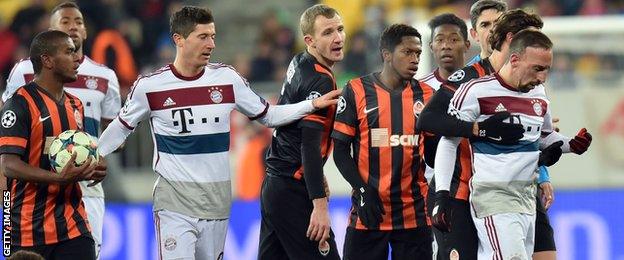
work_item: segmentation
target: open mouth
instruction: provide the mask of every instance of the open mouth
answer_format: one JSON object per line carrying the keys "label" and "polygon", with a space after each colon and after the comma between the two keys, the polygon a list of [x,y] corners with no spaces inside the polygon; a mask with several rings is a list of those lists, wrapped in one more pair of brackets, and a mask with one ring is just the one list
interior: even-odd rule
{"label": "open mouth", "polygon": [[206,58],[206,59],[210,58],[211,54],[212,53],[206,52],[204,53],[202,53],[202,57]]}
{"label": "open mouth", "polygon": [[341,52],[343,48],[344,47],[334,47],[336,48],[332,48],[331,51],[334,52]]}

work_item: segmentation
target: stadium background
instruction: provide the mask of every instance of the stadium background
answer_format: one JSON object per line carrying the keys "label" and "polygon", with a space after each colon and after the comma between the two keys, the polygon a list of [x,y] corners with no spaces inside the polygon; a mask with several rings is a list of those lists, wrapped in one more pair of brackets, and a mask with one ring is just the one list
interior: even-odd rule
{"label": "stadium background", "polygon": [[[554,65],[547,84],[554,115],[561,119],[559,126],[564,134],[572,137],[580,127],[587,127],[594,137],[591,149],[583,156],[565,155],[551,170],[551,178],[556,190],[555,202],[550,213],[556,236],[559,259],[624,260],[624,95],[624,0],[508,0],[512,8],[520,7],[543,15],[545,22],[544,31],[554,40],[555,48]],[[123,99],[137,75],[148,72],[174,60],[175,51],[168,37],[168,16],[185,4],[207,6],[214,12],[217,29],[217,47],[210,61],[231,64],[251,82],[253,88],[269,99],[275,101],[290,58],[303,48],[298,28],[298,19],[303,10],[319,1],[307,0],[220,1],[116,0],[78,0],[87,23],[88,37],[85,47],[86,54],[114,69],[120,79]],[[156,247],[151,211],[151,189],[155,178],[151,169],[152,143],[145,123],[130,138],[124,150],[109,161],[111,170],[104,184],[107,198],[102,259],[155,259]],[[413,24],[423,35],[424,49],[418,75],[424,75],[432,71],[431,53],[427,46],[430,31],[425,23],[435,15],[449,11],[467,20],[471,1],[453,0],[326,0],[321,2],[333,6],[341,12],[348,36],[345,60],[334,69],[341,87],[350,78],[377,70],[380,64],[377,47],[378,36],[386,25],[397,22]],[[236,113],[232,125],[231,159],[233,187],[235,198],[225,250],[225,259],[256,259],[259,228],[259,205],[257,199],[263,175],[262,156],[265,146],[270,139],[270,131],[250,122],[242,115]],[[0,4],[0,88],[4,89],[6,78],[14,63],[27,56],[29,43],[36,33],[48,27],[48,11],[60,1],[42,0],[2,0]],[[333,229],[341,249],[347,217],[350,190],[330,158],[325,167],[332,193],[330,205]],[[468,58],[477,53],[478,45],[473,42]]]}

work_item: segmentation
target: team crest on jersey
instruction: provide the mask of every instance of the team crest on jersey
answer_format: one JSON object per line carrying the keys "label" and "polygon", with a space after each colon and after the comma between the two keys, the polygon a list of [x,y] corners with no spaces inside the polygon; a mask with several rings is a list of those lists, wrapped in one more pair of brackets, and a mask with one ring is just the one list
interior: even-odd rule
{"label": "team crest on jersey", "polygon": [[344,97],[342,96],[340,96],[337,105],[337,114],[339,114],[345,111],[346,107],[346,101]]}
{"label": "team crest on jersey", "polygon": [[290,85],[291,83],[291,81],[295,73],[295,70],[294,61],[295,60],[291,61],[288,67],[286,74],[287,78],[287,81]]}
{"label": "team crest on jersey", "polygon": [[455,72],[450,76],[448,77],[448,81],[455,82],[462,80],[465,76],[465,72],[463,70],[459,70]]}
{"label": "team crest on jersey", "polygon": [[11,128],[16,122],[17,118],[15,113],[11,110],[7,110],[3,115],[1,121],[1,125],[5,128]]}
{"label": "team crest on jersey", "polygon": [[311,91],[313,92],[310,92],[306,99],[307,100],[312,100],[318,98],[322,96],[319,92],[315,91]]}
{"label": "team crest on jersey", "polygon": [[74,115],[78,129],[82,130],[83,128],[83,119],[81,114],[79,110],[74,110]]}
{"label": "team crest on jersey", "polygon": [[536,114],[536,115],[541,116],[543,115],[543,112],[541,102],[540,100],[535,99],[530,102],[533,104],[533,109]]}
{"label": "team crest on jersey", "polygon": [[177,245],[177,241],[172,237],[168,238],[167,238],[164,243],[164,246],[166,250],[171,251],[175,250],[175,249]]}
{"label": "team crest on jersey", "polygon": [[419,100],[415,102],[413,106],[413,112],[416,117],[419,117],[420,114],[424,108],[424,105],[422,101]]}
{"label": "team crest on jersey", "polygon": [[97,79],[91,77],[86,80],[85,84],[87,88],[93,90],[97,89],[98,86]]}
{"label": "team crest on jersey", "polygon": [[221,89],[217,87],[214,87],[210,88],[210,97],[213,102],[218,104],[219,102],[220,104],[223,100],[223,98],[222,89]]}

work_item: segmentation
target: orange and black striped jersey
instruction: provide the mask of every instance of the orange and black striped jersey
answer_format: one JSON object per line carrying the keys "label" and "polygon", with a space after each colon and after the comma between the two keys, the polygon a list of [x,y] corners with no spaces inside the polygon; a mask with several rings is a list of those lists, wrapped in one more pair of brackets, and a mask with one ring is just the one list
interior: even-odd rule
{"label": "orange and black striped jersey", "polygon": [[[433,94],[433,88],[416,80],[410,80],[403,89],[388,89],[378,79],[379,72],[351,80],[344,89],[338,104],[332,137],[351,144],[353,149],[353,157],[356,162],[359,173],[363,181],[372,188],[377,189],[386,212],[378,230],[399,230],[431,225],[426,211],[427,183],[424,173],[425,167],[423,156],[421,133],[416,130],[416,125],[420,112]],[[357,217],[355,207],[352,207],[349,225],[357,229],[367,229]]]}
{"label": "orange and black striped jersey", "polygon": [[[73,129],[81,131],[84,117],[83,106],[79,99],[65,92],[63,100],[57,101],[44,89],[32,82],[20,88],[2,107],[2,126],[0,130],[0,154],[16,154],[25,162],[32,166],[51,171],[47,150],[52,140],[63,131]],[[92,236],[82,201],[82,193],[78,184],[65,185],[29,182],[16,179],[7,179],[11,193],[11,243],[16,246],[27,247],[53,244],[83,235]]]}
{"label": "orange and black striped jersey", "polygon": [[[435,94],[431,102],[427,104],[426,110],[432,110],[439,111],[433,117],[434,120],[428,120],[420,122],[423,124],[438,124],[443,125],[443,120],[458,120],[447,114],[449,103],[455,92],[460,85],[473,79],[482,77],[488,75],[493,74],[495,71],[487,57],[474,64],[467,66],[460,70],[454,72]],[[457,150],[456,160],[451,185],[449,190],[451,197],[462,200],[468,200],[470,192],[469,189],[469,181],[472,176],[472,152],[469,140],[464,137],[461,141]],[[431,187],[435,189],[435,177],[431,182]],[[430,133],[441,135],[435,131],[431,131],[432,128],[427,128]]]}
{"label": "orange and black striped jersey", "polygon": [[[335,105],[325,109],[319,110],[299,120],[287,125],[278,127],[274,130],[272,141],[266,157],[267,172],[276,175],[298,179],[305,178],[302,165],[302,142],[301,127],[309,127],[318,129],[323,131],[321,138],[321,154],[323,162],[327,160],[332,148],[332,143],[329,137],[333,127],[335,112]],[[315,99],[337,88],[335,80],[331,70],[317,61],[309,52],[304,52],[295,56],[290,63],[277,105],[297,103],[301,101]]]}

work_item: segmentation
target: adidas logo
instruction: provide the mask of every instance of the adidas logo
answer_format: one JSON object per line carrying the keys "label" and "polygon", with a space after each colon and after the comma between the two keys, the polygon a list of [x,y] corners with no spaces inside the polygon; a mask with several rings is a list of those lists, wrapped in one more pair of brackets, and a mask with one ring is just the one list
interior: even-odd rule
{"label": "adidas logo", "polygon": [[498,112],[507,111],[507,110],[503,105],[502,103],[499,103],[497,107],[495,108],[495,112]]}
{"label": "adidas logo", "polygon": [[174,101],[173,100],[171,97],[169,97],[164,101],[163,106],[164,107],[166,107],[176,105],[176,102]]}

